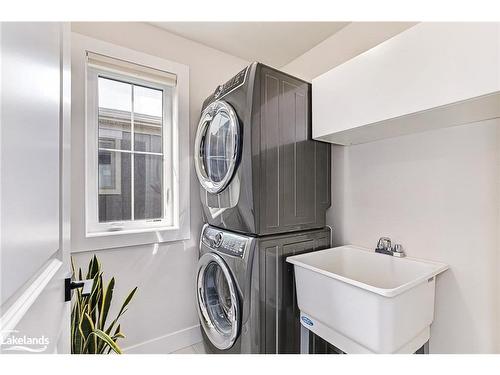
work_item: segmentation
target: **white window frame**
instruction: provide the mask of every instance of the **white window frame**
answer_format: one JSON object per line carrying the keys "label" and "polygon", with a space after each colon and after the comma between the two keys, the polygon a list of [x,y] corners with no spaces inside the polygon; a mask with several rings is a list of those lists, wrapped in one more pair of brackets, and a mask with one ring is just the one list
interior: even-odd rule
{"label": "white window frame", "polygon": [[[125,73],[113,72],[95,67],[87,66],[87,88],[86,92],[87,108],[86,124],[87,130],[87,152],[86,161],[88,166],[87,179],[88,200],[87,207],[87,235],[91,236],[121,233],[131,233],[141,231],[154,231],[160,229],[166,230],[178,228],[178,198],[178,181],[174,181],[173,170],[178,169],[174,162],[173,154],[178,153],[178,137],[174,129],[174,119],[178,117],[173,105],[176,87],[137,78]],[[99,192],[98,181],[98,137],[99,132],[98,119],[98,81],[99,77],[105,78],[154,89],[162,91],[163,106],[162,117],[162,153],[134,151],[134,139],[131,135],[131,150],[109,149],[115,155],[130,154],[131,160],[131,219],[106,222],[99,222],[98,199]],[[134,157],[138,154],[162,156],[163,160],[162,192],[163,204],[162,219],[148,219],[140,220],[134,218]],[[131,134],[133,134],[134,122],[132,117],[131,126]]]}
{"label": "white window frame", "polygon": [[[189,140],[189,68],[185,65],[174,62],[78,34],[72,32],[72,133],[73,137],[72,148],[73,185],[72,190],[72,251],[76,252],[184,240],[190,239],[190,180],[191,160]],[[98,196],[97,175],[98,171],[97,154],[97,135],[94,143],[90,141],[89,133],[97,134],[97,121],[92,125],[88,114],[90,105],[87,101],[87,52],[95,53],[139,65],[171,73],[176,76],[176,84],[172,91],[172,135],[169,143],[172,149],[170,154],[172,163],[164,162],[164,168],[173,166],[169,172],[164,174],[164,178],[171,173],[171,189],[167,197],[172,203],[172,214],[168,221],[144,223],[144,227],[123,227],[118,231],[110,231],[106,228],[96,228],[91,225],[90,214],[98,222],[98,213],[97,206]],[[152,87],[151,83],[146,79],[147,83],[140,85]],[[167,142],[167,137],[163,134],[163,142]],[[80,175],[80,170],[84,170],[84,176]],[[88,187],[92,180],[93,188]],[[163,155],[167,155],[166,148]],[[126,81],[132,81],[128,77]]]}

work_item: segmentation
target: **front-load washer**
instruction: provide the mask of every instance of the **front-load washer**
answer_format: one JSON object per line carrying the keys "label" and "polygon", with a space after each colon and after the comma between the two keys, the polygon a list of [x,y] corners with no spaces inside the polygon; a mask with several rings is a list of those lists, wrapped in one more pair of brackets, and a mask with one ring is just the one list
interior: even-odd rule
{"label": "front-load washer", "polygon": [[246,234],[265,235],[320,228],[324,226],[326,209],[330,206],[330,145],[312,140],[311,117],[311,84],[259,63],[253,63],[224,84],[217,87],[213,94],[204,101],[194,144],[194,160],[196,172],[200,183],[200,193],[204,211],[205,221],[214,226]]}
{"label": "front-load washer", "polygon": [[227,232],[205,225],[200,240],[200,255],[198,263],[197,279],[196,283],[197,291],[197,307],[202,334],[207,352],[216,353],[252,353],[250,336],[252,332],[248,330],[249,320],[248,302],[250,293],[252,264],[255,250],[254,238]]}
{"label": "front-load washer", "polygon": [[[293,266],[285,261],[286,257],[330,247],[330,232],[329,228],[261,237],[243,235],[213,227],[206,224],[203,229],[200,240],[200,255],[198,265],[196,284],[196,302],[204,344],[208,353],[300,353],[300,332],[299,311],[296,301]],[[318,338],[310,347],[311,352],[317,352]]]}

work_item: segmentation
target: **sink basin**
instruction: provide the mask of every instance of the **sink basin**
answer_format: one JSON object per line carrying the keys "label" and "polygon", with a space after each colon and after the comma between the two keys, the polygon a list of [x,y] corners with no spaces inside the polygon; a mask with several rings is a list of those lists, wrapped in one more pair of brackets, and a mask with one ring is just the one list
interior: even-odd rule
{"label": "sink basin", "polygon": [[376,253],[372,250],[354,246],[343,246],[290,257],[286,261],[294,265],[296,282],[298,306],[301,312],[301,324],[345,352],[350,353],[413,353],[429,340],[434,311],[435,276],[449,268],[444,264],[411,258],[399,258]]}

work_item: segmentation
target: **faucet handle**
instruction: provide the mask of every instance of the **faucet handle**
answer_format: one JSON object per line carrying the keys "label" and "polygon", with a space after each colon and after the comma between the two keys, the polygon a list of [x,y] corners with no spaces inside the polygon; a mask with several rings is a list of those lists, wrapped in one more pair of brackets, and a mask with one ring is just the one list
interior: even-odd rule
{"label": "faucet handle", "polygon": [[378,242],[377,245],[377,249],[385,250],[387,251],[391,251],[392,249],[391,239],[388,237],[381,237]]}
{"label": "faucet handle", "polygon": [[403,248],[404,247],[400,244],[395,244],[393,250],[393,256],[402,257],[406,256],[405,255]]}

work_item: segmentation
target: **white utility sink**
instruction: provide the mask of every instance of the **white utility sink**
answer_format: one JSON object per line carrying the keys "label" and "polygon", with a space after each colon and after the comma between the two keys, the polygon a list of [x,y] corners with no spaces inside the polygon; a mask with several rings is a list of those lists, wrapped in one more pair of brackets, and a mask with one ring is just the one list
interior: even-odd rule
{"label": "white utility sink", "polygon": [[301,321],[302,325],[347,353],[413,353],[429,340],[434,311],[435,276],[449,268],[444,264],[411,258],[400,258],[376,253],[372,250],[354,246],[344,246],[290,257],[286,261],[294,265],[296,282],[298,306],[301,312]]}

